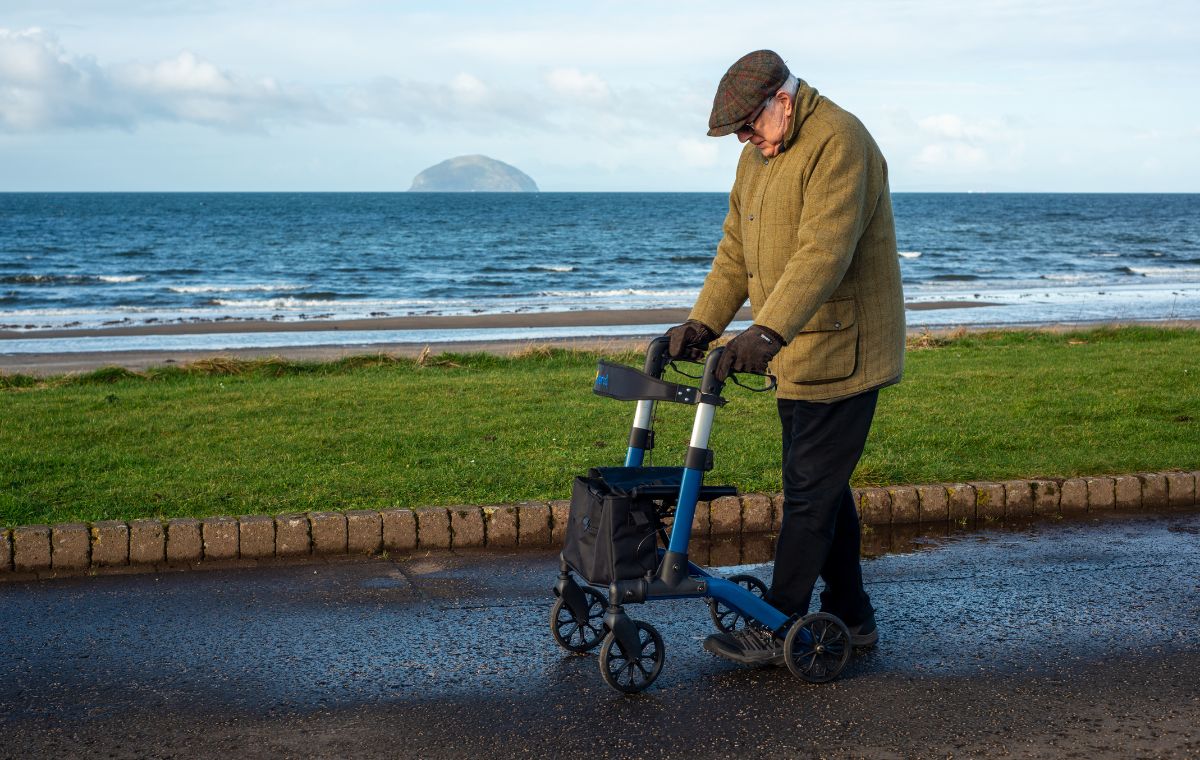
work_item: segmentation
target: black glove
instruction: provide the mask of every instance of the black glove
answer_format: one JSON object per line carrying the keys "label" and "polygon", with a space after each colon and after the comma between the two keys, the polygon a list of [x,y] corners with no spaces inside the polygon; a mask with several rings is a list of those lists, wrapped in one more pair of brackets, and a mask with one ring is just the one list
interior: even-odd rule
{"label": "black glove", "polygon": [[715,372],[715,378],[723,383],[731,373],[742,372],[761,374],[766,372],[769,362],[782,348],[785,344],[781,336],[769,328],[754,324],[733,338],[724,348]]}
{"label": "black glove", "polygon": [[696,320],[689,320],[684,323],[669,329],[665,334],[670,339],[668,351],[670,358],[682,358],[695,361],[701,358],[711,342],[719,336],[713,330],[703,323]]}

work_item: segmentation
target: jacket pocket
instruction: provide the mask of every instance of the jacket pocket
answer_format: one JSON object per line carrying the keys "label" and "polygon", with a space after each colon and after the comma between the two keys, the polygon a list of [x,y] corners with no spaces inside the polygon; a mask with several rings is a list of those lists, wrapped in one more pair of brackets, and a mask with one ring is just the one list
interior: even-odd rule
{"label": "jacket pocket", "polygon": [[804,327],[780,353],[775,370],[780,378],[795,383],[817,383],[841,380],[853,375],[857,367],[857,354],[859,331],[856,316],[856,306],[854,298],[844,298],[829,301],[822,305]]}

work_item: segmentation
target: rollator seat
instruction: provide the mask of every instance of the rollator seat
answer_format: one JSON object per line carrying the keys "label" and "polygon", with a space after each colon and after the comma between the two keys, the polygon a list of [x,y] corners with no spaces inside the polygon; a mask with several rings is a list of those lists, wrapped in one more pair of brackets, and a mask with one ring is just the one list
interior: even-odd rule
{"label": "rollator seat", "polygon": [[[588,477],[602,479],[613,493],[632,497],[657,498],[678,497],[684,471],[684,467],[642,467],[596,467],[589,470]],[[725,496],[737,496],[737,490],[734,486],[712,485],[702,485],[697,498],[701,501],[708,501]]]}

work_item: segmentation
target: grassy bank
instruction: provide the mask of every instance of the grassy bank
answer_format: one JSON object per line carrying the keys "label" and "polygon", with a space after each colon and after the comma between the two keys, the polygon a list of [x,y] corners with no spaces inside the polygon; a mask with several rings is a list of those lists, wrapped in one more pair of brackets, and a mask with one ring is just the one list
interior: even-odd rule
{"label": "grassy bank", "polygon": [[[114,369],[50,380],[0,375],[0,524],[47,522],[504,502],[566,497],[571,477],[590,466],[621,463],[633,405],[591,395],[596,355],[546,351],[515,357],[445,355],[421,362],[367,357],[323,364],[215,361],[138,375]],[[1068,334],[1018,331],[967,335],[951,340],[917,340],[910,346],[904,383],[882,392],[876,423],[855,480],[857,485],[1128,472],[1200,467],[1200,331],[1139,327]],[[730,404],[718,413],[712,442],[717,462],[709,481],[735,484],[745,491],[778,491],[778,425],[772,398],[734,388]],[[691,407],[660,404],[656,464],[679,463],[690,431]],[[640,356],[624,355],[621,359],[640,366]]]}

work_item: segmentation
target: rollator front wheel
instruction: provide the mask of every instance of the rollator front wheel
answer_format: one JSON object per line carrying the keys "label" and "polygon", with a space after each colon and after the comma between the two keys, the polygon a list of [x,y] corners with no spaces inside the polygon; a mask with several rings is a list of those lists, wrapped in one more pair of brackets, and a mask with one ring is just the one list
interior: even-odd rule
{"label": "rollator front wheel", "polygon": [[587,617],[581,620],[577,618],[561,597],[556,600],[551,610],[550,621],[553,638],[562,648],[575,653],[584,653],[596,647],[602,640],[605,629],[603,619],[608,602],[601,593],[585,585],[582,589],[587,605]]}
{"label": "rollator front wheel", "polygon": [[830,681],[838,676],[850,658],[852,646],[849,630],[839,618],[827,613],[816,613],[804,617],[795,622],[787,633],[784,644],[784,656],[787,667],[793,674],[810,683],[822,683]]}
{"label": "rollator front wheel", "polygon": [[639,644],[637,652],[625,652],[612,630],[605,636],[599,655],[600,672],[605,682],[616,690],[629,694],[641,692],[653,683],[661,672],[665,659],[665,650],[662,638],[653,626],[643,621],[634,621],[637,631]]}
{"label": "rollator front wheel", "polygon": [[[746,619],[736,611],[721,603],[716,598],[711,598],[708,603],[710,615],[716,628],[725,633],[733,633],[746,627],[747,623]],[[764,598],[767,591],[767,586],[762,580],[755,576],[747,574],[735,574],[726,579],[746,588],[759,598]]]}

